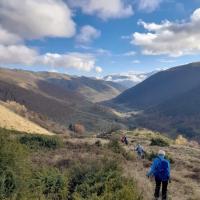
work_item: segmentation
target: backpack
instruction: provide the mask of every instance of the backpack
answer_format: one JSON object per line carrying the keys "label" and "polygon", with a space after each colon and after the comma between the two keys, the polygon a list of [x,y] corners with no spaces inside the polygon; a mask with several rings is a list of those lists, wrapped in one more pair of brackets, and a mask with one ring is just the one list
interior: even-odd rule
{"label": "backpack", "polygon": [[161,181],[165,181],[169,180],[169,175],[170,177],[169,172],[169,168],[168,161],[166,159],[162,159],[158,157],[159,161],[158,165],[156,169],[155,176],[155,178]]}

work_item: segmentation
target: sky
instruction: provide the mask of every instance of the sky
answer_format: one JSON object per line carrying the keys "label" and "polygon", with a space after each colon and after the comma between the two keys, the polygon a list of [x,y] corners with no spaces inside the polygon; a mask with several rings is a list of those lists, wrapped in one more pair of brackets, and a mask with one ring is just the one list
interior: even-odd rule
{"label": "sky", "polygon": [[183,64],[200,61],[200,0],[9,0],[0,0],[0,66],[11,68],[16,68],[37,71],[48,71],[79,75],[101,77],[111,74],[123,74],[131,72],[148,72],[160,69],[164,69]]}

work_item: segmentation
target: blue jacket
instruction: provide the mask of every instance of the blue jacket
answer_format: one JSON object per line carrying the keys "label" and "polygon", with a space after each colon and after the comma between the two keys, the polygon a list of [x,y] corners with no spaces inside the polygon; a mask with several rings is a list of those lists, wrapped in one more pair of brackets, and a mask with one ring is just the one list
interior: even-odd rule
{"label": "blue jacket", "polygon": [[[147,176],[149,176],[154,175],[155,177],[156,171],[156,170],[160,162],[160,158],[161,160],[164,159],[165,159],[164,156],[159,155],[157,158],[155,158],[147,174]],[[168,165],[168,172],[170,176],[170,163],[167,159]]]}

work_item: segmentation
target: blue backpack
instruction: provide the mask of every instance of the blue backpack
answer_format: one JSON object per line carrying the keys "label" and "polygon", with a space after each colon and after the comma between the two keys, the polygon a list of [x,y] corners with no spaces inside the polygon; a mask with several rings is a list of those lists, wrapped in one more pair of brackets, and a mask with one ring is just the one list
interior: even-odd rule
{"label": "blue backpack", "polygon": [[158,157],[159,161],[158,165],[156,169],[155,176],[155,178],[161,181],[168,181],[170,177],[169,170],[169,165],[167,160],[166,159],[162,159]]}

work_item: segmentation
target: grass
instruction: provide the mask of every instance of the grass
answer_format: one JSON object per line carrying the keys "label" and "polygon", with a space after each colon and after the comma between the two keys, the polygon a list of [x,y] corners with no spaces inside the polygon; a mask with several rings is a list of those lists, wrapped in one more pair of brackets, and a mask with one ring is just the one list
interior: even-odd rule
{"label": "grass", "polygon": [[[148,200],[152,199],[154,183],[153,180],[147,179],[145,175],[152,161],[159,149],[166,150],[167,158],[171,161],[172,175],[172,182],[169,186],[169,199],[178,200],[198,200],[200,195],[199,191],[200,183],[199,175],[200,169],[200,150],[199,146],[183,145],[178,145],[170,141],[170,146],[151,146],[151,139],[163,136],[151,133],[151,137],[144,133],[137,130],[137,134],[129,132],[128,137],[128,141],[134,141],[127,146],[120,143],[116,138],[109,140],[91,137],[87,138],[65,138],[61,146],[49,145],[49,141],[54,140],[54,137],[48,137],[39,135],[39,139],[34,135],[25,135],[18,132],[0,129],[0,199],[9,200],[27,200],[29,199],[34,200],[38,199],[43,200],[113,200],[123,199],[128,200]],[[136,159],[135,154],[132,150],[134,146],[139,143],[142,144],[147,154],[146,159]],[[22,137],[26,138],[26,144],[19,142]],[[166,136],[161,139],[165,140]],[[130,159],[127,155],[131,156]]]}
{"label": "grass", "polygon": [[50,136],[36,135],[24,135],[19,138],[20,143],[25,145],[31,149],[45,148],[50,149],[54,149],[58,148],[62,146],[62,142],[58,137],[54,136]]}
{"label": "grass", "polygon": [[0,127],[5,127],[3,128],[17,130],[22,132],[39,134],[52,135],[52,133],[51,133],[45,129],[41,127],[35,123],[15,113],[9,109],[5,107],[3,103],[0,100],[0,114],[1,112],[0,119]]}
{"label": "grass", "polygon": [[[144,193],[144,200],[151,200],[153,195],[154,185],[154,180],[148,179],[145,176],[152,162],[152,159],[156,157],[158,150],[163,149],[166,153],[167,157],[171,162],[171,167],[172,181],[169,185],[169,199],[178,200],[190,200],[188,199],[198,200],[200,196],[199,188],[200,186],[200,182],[197,174],[199,170],[200,158],[200,146],[196,142],[194,146],[189,140],[186,145],[176,143],[172,140],[165,137],[160,134],[156,133],[155,134],[151,131],[141,130],[129,131],[128,136],[128,140],[132,141],[130,146],[127,148],[131,149],[138,143],[142,145],[147,153],[146,159],[139,160],[139,162],[129,162],[124,164],[124,172],[127,177],[131,177],[136,180],[137,185],[140,191]],[[162,147],[156,145],[154,146],[150,146],[152,138],[158,138],[158,137],[169,142],[170,145]]]}
{"label": "grass", "polygon": [[[89,144],[83,143],[78,145],[68,142],[60,146],[57,138],[39,135],[26,135],[15,133],[8,134],[9,131],[0,129],[0,199],[9,200],[29,200],[27,199],[36,200],[86,200],[90,199],[97,200],[110,200],[115,199],[136,200],[141,200],[142,196],[138,193],[135,181],[123,176],[122,169],[120,165],[124,158],[116,153],[109,149],[107,145],[99,145],[100,143]],[[38,151],[28,151],[28,148],[33,149]],[[52,151],[46,151],[46,149],[50,150]],[[68,159],[65,157],[68,155]]]}
{"label": "grass", "polygon": [[170,145],[168,141],[162,138],[158,137],[159,138],[152,138],[151,140],[151,144],[149,145],[153,146],[156,146],[165,147]]}

